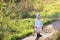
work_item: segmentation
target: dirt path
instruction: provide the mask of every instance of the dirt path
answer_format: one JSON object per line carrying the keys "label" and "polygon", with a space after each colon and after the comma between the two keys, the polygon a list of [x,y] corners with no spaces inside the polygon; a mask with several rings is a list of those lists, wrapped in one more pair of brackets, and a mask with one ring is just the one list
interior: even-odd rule
{"label": "dirt path", "polygon": [[[51,24],[47,25],[47,27],[50,27],[50,26],[53,27],[55,30],[60,30],[60,21],[57,21],[52,23]],[[36,37],[36,35],[33,36],[33,35],[31,35],[21,40],[35,40]],[[52,36],[48,32],[47,34],[43,34],[43,37],[45,35],[45,37],[49,35],[49,36]],[[52,33],[56,31],[54,31]],[[44,38],[44,37],[42,39]],[[47,34],[48,34],[48,35]]]}

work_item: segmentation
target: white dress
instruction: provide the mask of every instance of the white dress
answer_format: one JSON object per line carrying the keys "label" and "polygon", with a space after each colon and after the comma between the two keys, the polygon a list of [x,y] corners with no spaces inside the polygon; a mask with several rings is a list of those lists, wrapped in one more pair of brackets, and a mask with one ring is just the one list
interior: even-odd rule
{"label": "white dress", "polygon": [[37,18],[35,22],[36,33],[40,33],[42,30],[42,28],[43,24],[41,19],[38,20]]}

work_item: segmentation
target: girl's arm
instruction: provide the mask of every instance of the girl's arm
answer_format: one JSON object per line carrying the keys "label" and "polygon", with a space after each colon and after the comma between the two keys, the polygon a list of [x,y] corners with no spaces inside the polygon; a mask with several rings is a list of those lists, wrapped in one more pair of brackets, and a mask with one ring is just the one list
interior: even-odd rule
{"label": "girl's arm", "polygon": [[33,27],[33,31],[32,35],[34,36],[36,31],[35,29],[36,29],[34,25]]}

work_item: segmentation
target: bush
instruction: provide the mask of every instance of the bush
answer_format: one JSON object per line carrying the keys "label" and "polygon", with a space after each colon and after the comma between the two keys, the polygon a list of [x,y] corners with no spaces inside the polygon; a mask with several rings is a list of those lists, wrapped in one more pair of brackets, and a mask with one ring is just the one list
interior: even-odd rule
{"label": "bush", "polygon": [[11,40],[19,40],[31,34],[32,34],[33,30],[29,29],[30,30],[26,30],[19,34],[16,34],[12,35]]}
{"label": "bush", "polygon": [[0,33],[0,40],[3,40],[4,36],[4,35],[1,31]]}

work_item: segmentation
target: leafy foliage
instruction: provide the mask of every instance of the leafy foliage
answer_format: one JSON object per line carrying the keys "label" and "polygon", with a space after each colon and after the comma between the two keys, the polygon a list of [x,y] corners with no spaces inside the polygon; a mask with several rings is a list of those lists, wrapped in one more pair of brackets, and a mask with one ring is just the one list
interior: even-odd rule
{"label": "leafy foliage", "polygon": [[[16,40],[16,39],[25,37],[27,35],[32,33],[33,31],[32,27],[33,27],[35,19],[34,20],[35,16],[35,15],[38,11],[40,14],[42,19],[43,18],[59,18],[60,16],[60,4],[59,0],[46,0],[48,1],[44,0],[0,0],[0,39],[3,40]],[[47,24],[51,22],[53,20],[47,20],[43,19],[43,24]],[[29,18],[33,18],[34,19],[29,19]],[[26,20],[26,18],[27,18],[27,19]]]}

